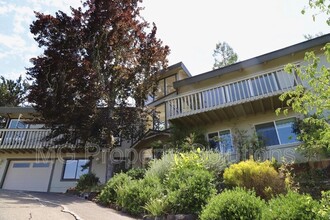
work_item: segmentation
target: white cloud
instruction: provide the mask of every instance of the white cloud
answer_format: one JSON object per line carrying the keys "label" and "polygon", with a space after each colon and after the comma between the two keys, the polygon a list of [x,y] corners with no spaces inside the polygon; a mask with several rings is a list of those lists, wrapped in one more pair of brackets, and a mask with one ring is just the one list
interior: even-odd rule
{"label": "white cloud", "polygon": [[14,11],[15,7],[13,4],[5,4],[4,2],[0,2],[0,15],[5,14],[12,13],[10,12]]}
{"label": "white cloud", "polygon": [[32,22],[34,16],[33,9],[29,7],[18,7],[15,9],[14,20],[14,27],[13,31],[16,33],[26,33],[30,23]]}
{"label": "white cloud", "polygon": [[0,34],[0,43],[6,47],[11,50],[20,50],[20,48],[24,48],[25,46],[25,40],[20,36],[16,34],[10,35],[8,35]]}

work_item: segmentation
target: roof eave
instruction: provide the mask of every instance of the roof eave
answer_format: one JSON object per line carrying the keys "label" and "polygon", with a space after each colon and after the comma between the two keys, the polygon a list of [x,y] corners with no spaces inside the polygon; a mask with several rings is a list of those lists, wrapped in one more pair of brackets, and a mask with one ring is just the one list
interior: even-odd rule
{"label": "roof eave", "polygon": [[187,85],[195,83],[215,77],[233,72],[245,68],[264,63],[277,58],[295,53],[302,51],[330,42],[330,33],[322,36],[290,46],[268,53],[252,58],[221,68],[191,77],[178,81],[174,82],[174,88],[178,88]]}

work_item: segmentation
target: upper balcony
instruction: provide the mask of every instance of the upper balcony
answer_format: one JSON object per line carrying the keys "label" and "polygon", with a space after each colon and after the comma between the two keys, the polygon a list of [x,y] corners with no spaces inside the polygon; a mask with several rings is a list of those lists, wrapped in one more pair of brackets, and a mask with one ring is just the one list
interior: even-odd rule
{"label": "upper balcony", "polygon": [[[176,119],[183,121],[185,119],[198,122],[204,119],[210,122],[216,120],[220,120],[241,116],[248,113],[255,113],[259,111],[259,109],[265,111],[265,105],[270,105],[272,110],[280,105],[278,99],[268,99],[271,97],[277,97],[284,92],[292,89],[296,86],[301,83],[295,74],[288,74],[282,68],[276,70],[264,73],[247,78],[234,81],[224,84],[220,83],[217,85],[210,88],[183,94],[167,100],[166,105],[167,119],[172,121]],[[243,109],[241,112],[233,107],[241,105]],[[264,102],[260,100],[266,100]]]}
{"label": "upper balcony", "polygon": [[4,150],[4,149],[8,150],[23,149],[36,149],[43,148],[51,146],[55,146],[54,145],[53,141],[46,141],[46,137],[49,133],[50,135],[50,130],[46,129],[38,129],[24,128],[26,129],[19,128],[15,129],[10,128],[6,129],[0,129],[0,136],[1,134],[0,143],[0,150]]}
{"label": "upper balcony", "polygon": [[0,129],[0,152],[20,152],[25,151],[29,152],[30,151],[34,151],[38,149],[57,149],[60,147],[63,152],[74,148],[74,147],[79,145],[79,140],[74,144],[68,143],[59,145],[56,141],[57,141],[62,137],[60,136],[47,141],[47,137],[51,131],[50,129],[43,129],[21,128],[8,128],[6,129]]}

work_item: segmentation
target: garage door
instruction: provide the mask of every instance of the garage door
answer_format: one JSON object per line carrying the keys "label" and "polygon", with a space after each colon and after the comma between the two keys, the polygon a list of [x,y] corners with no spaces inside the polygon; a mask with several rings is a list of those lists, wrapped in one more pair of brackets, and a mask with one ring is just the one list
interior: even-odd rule
{"label": "garage door", "polygon": [[52,165],[52,161],[44,161],[40,162],[32,161],[11,161],[9,165],[8,169],[2,189],[19,190],[36,191],[45,192],[47,191],[51,173]]}

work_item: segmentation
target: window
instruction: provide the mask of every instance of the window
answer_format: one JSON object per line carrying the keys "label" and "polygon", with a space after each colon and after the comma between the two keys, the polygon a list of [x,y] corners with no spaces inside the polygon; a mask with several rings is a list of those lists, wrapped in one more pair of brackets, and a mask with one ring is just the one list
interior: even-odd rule
{"label": "window", "polygon": [[218,132],[214,132],[216,133],[212,133],[208,134],[208,138],[210,147],[212,149],[218,149],[219,147],[219,143]]}
{"label": "window", "polygon": [[30,167],[30,163],[25,163],[21,162],[23,163],[15,163],[13,164],[13,168],[29,168]]}
{"label": "window", "polygon": [[11,119],[10,123],[8,127],[8,128],[13,129],[23,129],[28,128],[28,126],[25,122],[20,120],[21,119]]}
{"label": "window", "polygon": [[222,153],[230,153],[234,151],[234,149],[232,143],[232,139],[231,135],[230,130],[222,130],[224,131],[216,132],[208,134],[209,144],[210,144],[210,148],[213,149],[217,150]]}
{"label": "window", "polygon": [[48,168],[50,164],[51,163],[45,163],[41,162],[39,163],[33,163],[33,166],[31,167],[36,168]]}
{"label": "window", "polygon": [[269,146],[285,144],[298,142],[297,137],[297,136],[293,131],[292,127],[295,121],[294,117],[289,119],[281,120],[273,122],[265,123],[254,126],[258,135],[259,140],[264,141],[262,142],[266,145],[264,146]]}
{"label": "window", "polygon": [[231,135],[229,130],[224,130],[226,131],[221,131],[219,132],[220,142],[219,140],[220,146],[220,152],[227,153],[233,152],[232,139]]}
{"label": "window", "polygon": [[177,81],[177,76],[176,74],[160,80],[159,79],[158,84],[154,95],[151,94],[151,90],[150,93],[146,98],[145,103],[145,105],[147,105],[167,95],[176,91],[173,85],[174,82]]}
{"label": "window", "polygon": [[171,76],[165,79],[166,81],[166,95],[171,94],[169,93],[175,92],[175,90],[173,86],[173,84],[176,80],[176,75],[172,75],[174,76]]}
{"label": "window", "polygon": [[89,167],[85,167],[89,162],[89,160],[85,159],[80,159],[78,160],[66,160],[65,163],[64,168],[63,179],[75,179],[73,180],[79,179],[80,176],[89,172]]}
{"label": "window", "polygon": [[[20,144],[24,142],[26,135],[27,132],[25,131],[12,130],[10,131],[5,132],[5,135],[3,141],[4,144]],[[28,128],[28,124],[27,124],[19,119],[11,119],[9,124],[8,127],[10,129],[24,129]]]}
{"label": "window", "polygon": [[163,79],[159,81],[158,84],[157,88],[155,92],[155,99],[158,99],[164,96],[165,94],[165,80]]}
{"label": "window", "polygon": [[154,100],[154,96],[150,94],[146,97],[148,98],[145,100],[145,105],[147,105],[153,102]]}
{"label": "window", "polygon": [[165,130],[167,127],[165,113],[165,104],[164,104],[157,106],[154,113],[153,122],[153,129],[156,130],[160,130],[158,131]]}

